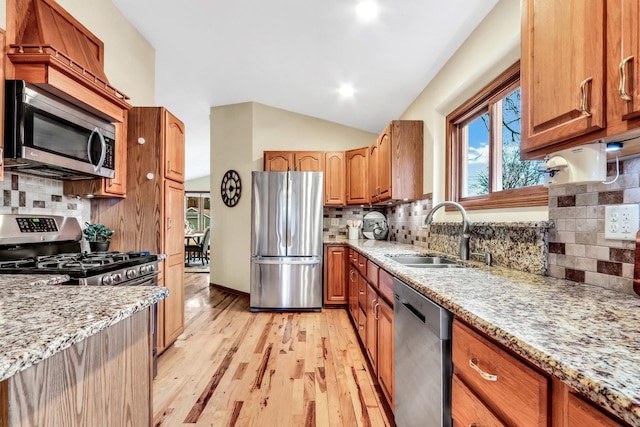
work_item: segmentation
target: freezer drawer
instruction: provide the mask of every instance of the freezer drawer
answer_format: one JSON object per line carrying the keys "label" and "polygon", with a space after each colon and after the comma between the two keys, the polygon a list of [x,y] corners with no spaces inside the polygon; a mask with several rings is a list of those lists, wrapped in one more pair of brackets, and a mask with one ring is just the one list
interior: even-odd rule
{"label": "freezer drawer", "polygon": [[320,311],[322,306],[322,259],[318,257],[305,257],[295,258],[278,257],[274,258],[252,258],[251,265],[250,306],[252,311],[289,310],[294,311],[311,310]]}

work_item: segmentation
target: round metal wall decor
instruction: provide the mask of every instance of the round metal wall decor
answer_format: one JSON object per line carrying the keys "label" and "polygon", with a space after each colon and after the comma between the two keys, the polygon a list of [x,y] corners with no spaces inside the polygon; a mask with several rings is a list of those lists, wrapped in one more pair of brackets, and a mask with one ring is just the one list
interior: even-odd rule
{"label": "round metal wall decor", "polygon": [[232,207],[236,205],[240,199],[241,193],[241,180],[239,174],[234,170],[228,170],[224,175],[222,179],[221,186],[221,195],[222,199],[226,206]]}

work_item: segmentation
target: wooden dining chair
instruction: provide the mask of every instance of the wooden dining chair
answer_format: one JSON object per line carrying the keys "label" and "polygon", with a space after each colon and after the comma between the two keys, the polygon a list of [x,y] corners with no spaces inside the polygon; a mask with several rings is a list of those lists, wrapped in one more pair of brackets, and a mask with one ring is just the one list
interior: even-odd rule
{"label": "wooden dining chair", "polygon": [[205,262],[209,263],[209,257],[208,255],[210,243],[210,227],[207,227],[204,232],[203,236],[199,243],[195,244],[185,244],[185,252],[187,255],[188,262],[191,262],[191,260],[196,258],[200,259],[204,266]]}

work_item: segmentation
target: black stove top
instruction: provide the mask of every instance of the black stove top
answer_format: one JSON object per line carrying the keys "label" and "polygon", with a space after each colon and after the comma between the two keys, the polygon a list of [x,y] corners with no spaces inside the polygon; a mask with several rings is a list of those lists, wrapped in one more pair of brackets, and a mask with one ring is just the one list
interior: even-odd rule
{"label": "black stove top", "polygon": [[9,274],[27,274],[60,273],[68,274],[72,277],[89,277],[116,270],[156,261],[158,257],[145,252],[122,253],[118,252],[99,252],[95,253],[65,253],[47,256],[37,256],[29,258],[16,260],[0,261],[0,273]]}

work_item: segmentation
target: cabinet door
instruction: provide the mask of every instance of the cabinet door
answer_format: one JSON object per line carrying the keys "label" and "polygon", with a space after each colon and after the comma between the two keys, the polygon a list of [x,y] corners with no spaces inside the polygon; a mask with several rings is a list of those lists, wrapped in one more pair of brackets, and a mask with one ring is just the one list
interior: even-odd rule
{"label": "cabinet door", "polygon": [[378,188],[378,201],[384,201],[391,198],[392,190],[392,179],[391,152],[392,148],[391,129],[391,125],[390,123],[381,135],[380,135],[378,143],[378,153],[377,166],[378,170],[377,174]]}
{"label": "cabinet door", "polygon": [[347,151],[346,154],[346,204],[369,204],[369,173],[368,168],[369,164],[368,153],[368,147]]}
{"label": "cabinet door", "polygon": [[116,165],[114,178],[104,180],[105,186],[105,193],[116,196],[126,196],[127,166],[127,125],[126,118],[124,123],[115,123],[116,131],[116,148],[115,159]]}
{"label": "cabinet door", "polygon": [[452,417],[455,426],[476,426],[499,427],[504,427],[505,425],[464,383],[457,375],[453,375],[452,382]]}
{"label": "cabinet door", "polygon": [[522,99],[522,118],[523,130],[521,146],[523,152],[529,152],[567,139],[586,134],[605,127],[605,4],[604,0],[585,1],[581,0],[523,0],[521,80]]}
{"label": "cabinet door", "polygon": [[171,294],[165,299],[164,312],[164,329],[165,345],[169,345],[182,333],[184,326],[184,227],[183,223],[184,211],[184,185],[167,179],[164,184],[165,197],[165,220],[164,249],[166,254],[164,278],[165,284]]}
{"label": "cabinet door", "polygon": [[567,403],[567,413],[568,427],[622,427],[622,425],[603,413],[590,403],[571,393],[569,393]]}
{"label": "cabinet door", "polygon": [[339,246],[325,245],[324,264],[325,273],[324,282],[324,305],[347,304],[348,300],[347,289],[347,281],[345,276],[347,271],[347,261],[346,263],[347,249],[343,246]]}
{"label": "cabinet door", "polygon": [[185,178],[185,135],[184,124],[176,117],[168,111],[164,110],[165,154],[165,178],[173,180],[177,182],[183,183]]}
{"label": "cabinet door", "polygon": [[364,341],[368,356],[374,371],[377,372],[377,342],[378,332],[377,325],[378,295],[375,289],[371,285],[367,283],[366,299],[367,303],[365,309],[367,318],[366,321],[366,338]]}
{"label": "cabinet door", "polygon": [[378,178],[379,149],[379,148],[377,139],[369,148],[369,188],[370,202],[373,203],[379,201],[379,190],[380,190]]}
{"label": "cabinet door", "polygon": [[358,274],[357,269],[353,265],[349,264],[348,278],[349,280],[348,284],[348,288],[349,302],[348,300],[350,314],[355,324],[358,325]]}
{"label": "cabinet door", "polygon": [[377,356],[377,365],[378,381],[382,390],[386,397],[389,404],[393,409],[394,395],[394,311],[392,307],[380,298],[377,299],[379,304],[377,312],[378,317]]}
{"label": "cabinet door", "polygon": [[620,74],[619,99],[623,104],[623,114],[622,119],[626,120],[640,116],[640,27],[638,23],[640,20],[640,8],[638,0],[621,0],[621,16],[622,24],[620,28],[622,32],[621,39],[621,51],[620,64],[618,65]]}
{"label": "cabinet door", "polygon": [[295,152],[295,171],[322,172],[324,172],[325,167],[324,162],[325,157],[323,152]]}
{"label": "cabinet door", "polygon": [[324,164],[324,188],[325,196],[324,205],[342,206],[346,205],[345,165],[344,152],[324,152],[325,159]]}
{"label": "cabinet door", "polygon": [[274,171],[285,172],[290,170],[294,170],[294,153],[287,151],[264,151],[264,171]]}

